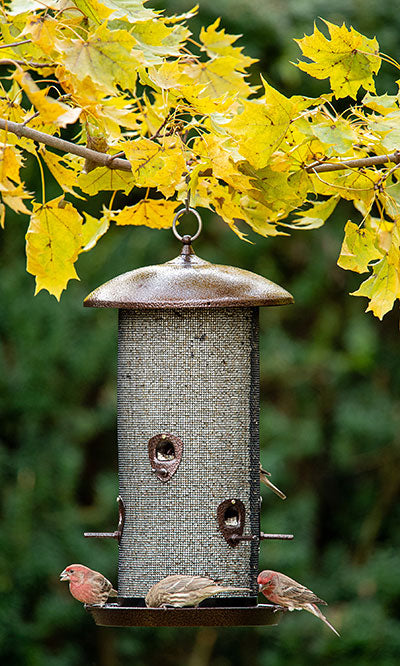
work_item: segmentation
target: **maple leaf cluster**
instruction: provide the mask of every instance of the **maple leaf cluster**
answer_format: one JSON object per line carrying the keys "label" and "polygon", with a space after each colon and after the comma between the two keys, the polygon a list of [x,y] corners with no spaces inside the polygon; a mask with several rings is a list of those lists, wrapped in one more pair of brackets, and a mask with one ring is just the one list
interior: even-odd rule
{"label": "maple leaf cluster", "polygon": [[[111,225],[145,225],[158,229],[171,227],[175,209],[190,196],[191,205],[212,210],[239,236],[246,240],[243,223],[262,236],[286,235],[292,229],[314,229],[323,225],[341,199],[351,201],[362,223],[347,222],[339,266],[369,275],[354,294],[369,297],[369,309],[381,319],[400,295],[399,268],[399,230],[400,182],[397,178],[397,159],[344,168],[343,162],[396,153],[399,143],[400,95],[376,95],[374,80],[383,58],[376,39],[369,39],[351,28],[326,22],[329,38],[315,26],[313,34],[297,40],[303,55],[297,66],[318,79],[329,79],[331,91],[316,98],[286,97],[261,77],[260,87],[248,83],[248,70],[253,61],[236,44],[237,36],[227,34],[218,21],[202,29],[196,42],[186,24],[198,9],[170,18],[145,6],[143,0],[48,0],[44,2],[12,0],[7,9],[0,9],[1,44],[0,62],[5,68],[0,91],[0,223],[4,226],[5,206],[31,217],[27,235],[27,270],[36,277],[36,292],[46,289],[59,299],[69,280],[78,277],[74,266],[80,253],[91,249]],[[46,201],[44,177],[41,202],[35,200],[21,179],[26,153],[34,155],[57,182],[63,194]],[[112,198],[99,220],[79,211],[83,198],[108,190]],[[116,210],[111,206],[117,191],[127,194],[135,187],[146,188],[146,195],[139,203]],[[73,126],[77,147],[91,149],[75,154],[61,145],[63,129]],[[350,97],[355,102],[344,115],[335,111],[335,99]],[[362,86],[367,93],[361,101],[356,99]],[[108,156],[100,166],[97,156]]]}

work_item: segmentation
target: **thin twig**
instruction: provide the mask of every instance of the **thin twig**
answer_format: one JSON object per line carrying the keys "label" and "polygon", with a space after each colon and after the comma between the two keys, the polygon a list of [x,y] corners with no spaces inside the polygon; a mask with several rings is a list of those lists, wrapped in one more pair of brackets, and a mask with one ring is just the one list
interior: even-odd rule
{"label": "thin twig", "polygon": [[26,127],[28,123],[32,121],[32,120],[40,115],[40,113],[41,112],[37,111],[35,113],[25,120],[22,124],[23,127]]}
{"label": "thin twig", "polygon": [[0,59],[0,66],[13,66],[18,65],[27,66],[32,69],[45,68],[51,68],[57,66],[53,63],[38,63],[30,61],[9,59]]}
{"label": "thin twig", "polygon": [[12,47],[16,47],[27,43],[31,43],[32,40],[30,39],[25,39],[27,40],[22,40],[18,42],[4,44],[0,45],[0,49],[2,49]]}
{"label": "thin twig", "polygon": [[344,160],[343,162],[333,163],[325,162],[318,164],[314,163],[305,167],[305,170],[310,173],[317,172],[325,172],[341,170],[348,168],[358,168],[384,164],[388,162],[392,162],[396,164],[400,164],[400,151],[395,151],[393,154],[377,155],[369,157],[350,160]]}
{"label": "thin twig", "polygon": [[28,127],[24,127],[22,123],[17,123],[0,118],[0,130],[4,130],[9,131],[15,134],[19,137],[24,137],[57,149],[65,153],[71,153],[91,160],[100,166],[109,166],[109,168],[127,171],[131,171],[131,165],[129,161],[125,159],[116,159],[108,164],[110,155],[102,153],[60,138],[33,129]]}
{"label": "thin twig", "polygon": [[108,165],[110,168],[111,163],[115,161],[114,160],[119,158],[123,156],[125,153],[125,151],[121,151],[113,155],[108,155],[107,167]]}
{"label": "thin twig", "polygon": [[157,139],[160,134],[163,128],[166,126],[170,119],[172,115],[172,113],[173,112],[169,111],[166,117],[161,125],[155,133],[150,137],[150,141],[151,140]]}

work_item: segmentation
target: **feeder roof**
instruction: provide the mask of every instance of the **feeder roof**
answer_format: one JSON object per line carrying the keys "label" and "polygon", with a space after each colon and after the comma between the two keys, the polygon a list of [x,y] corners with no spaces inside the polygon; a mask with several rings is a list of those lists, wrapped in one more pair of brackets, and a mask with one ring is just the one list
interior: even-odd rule
{"label": "feeder roof", "polygon": [[289,304],[294,300],[291,294],[278,285],[254,273],[234,267],[213,264],[202,259],[196,255],[190,245],[184,245],[181,254],[176,258],[163,264],[144,267],[120,275],[100,286],[87,296],[84,302],[85,307],[105,307],[145,309],[159,308],[234,307],[265,306]]}

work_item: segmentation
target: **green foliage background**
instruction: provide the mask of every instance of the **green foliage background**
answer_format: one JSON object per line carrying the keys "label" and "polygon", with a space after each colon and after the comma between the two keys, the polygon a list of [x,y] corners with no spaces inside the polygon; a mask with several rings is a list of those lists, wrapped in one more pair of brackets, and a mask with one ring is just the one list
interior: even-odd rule
{"label": "green foliage background", "polygon": [[[83,530],[114,530],[116,521],[116,311],[82,309],[82,300],[93,288],[122,271],[172,258],[179,250],[171,232],[145,229],[115,229],[88,255],[82,255],[77,267],[83,281],[71,283],[60,304],[43,292],[33,299],[33,278],[25,273],[21,249],[26,226],[23,216],[11,218],[1,240],[0,388],[1,392],[0,475],[3,515],[0,543],[0,657],[11,666],[108,666],[159,663],[169,666],[234,666],[244,664],[259,666],[311,666],[323,663],[393,666],[400,656],[399,498],[400,484],[400,369],[398,312],[388,314],[382,323],[364,313],[365,301],[346,295],[356,287],[357,278],[335,266],[348,213],[343,205],[323,230],[293,233],[291,239],[250,237],[254,245],[244,243],[210,215],[195,250],[207,260],[248,268],[281,284],[295,296],[295,305],[262,311],[261,365],[262,389],[261,429],[262,461],[289,498],[284,503],[263,488],[263,531],[295,532],[294,542],[262,543],[260,567],[276,568],[303,582],[330,602],[327,615],[343,636],[338,639],[307,613],[289,613],[277,627],[229,629],[99,629],[58,580],[58,573],[70,562],[84,562],[116,581],[117,544],[83,539]],[[202,0],[198,24],[208,24],[221,14],[227,31],[242,34],[247,53],[261,59],[260,70],[286,94],[318,94],[325,83],[311,80],[288,63],[299,55],[292,38],[310,32],[318,15],[336,23],[344,20],[369,37],[376,33],[382,50],[398,59],[399,16],[394,4],[353,0],[221,1]],[[186,0],[165,0],[152,5],[172,13],[191,8]],[[393,71],[385,70],[380,92],[395,92]],[[34,163],[26,177],[31,189],[40,188]],[[93,197],[86,209],[96,215],[102,202]]]}

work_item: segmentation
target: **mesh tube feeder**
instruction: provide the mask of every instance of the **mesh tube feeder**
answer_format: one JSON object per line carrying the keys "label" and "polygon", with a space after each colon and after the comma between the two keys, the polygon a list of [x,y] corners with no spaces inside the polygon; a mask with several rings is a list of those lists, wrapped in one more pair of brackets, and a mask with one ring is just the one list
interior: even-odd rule
{"label": "mesh tube feeder", "polygon": [[[266,535],[260,532],[258,307],[293,303],[293,297],[280,286],[251,272],[228,266],[214,265],[198,257],[190,245],[196,236],[178,236],[183,243],[181,255],[171,261],[122,274],[97,288],[83,301],[86,307],[119,308],[118,377],[117,399],[118,405],[119,516],[117,531],[110,533],[84,533],[88,537],[110,537],[118,540],[118,603],[87,607],[97,624],[111,626],[231,626],[276,624],[280,616],[271,604],[257,604],[258,555],[261,538],[291,538],[291,535]],[[203,601],[198,608],[145,608],[144,598],[151,586],[171,574],[207,576],[224,585],[251,588],[249,592],[230,593]]]}

